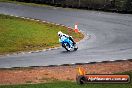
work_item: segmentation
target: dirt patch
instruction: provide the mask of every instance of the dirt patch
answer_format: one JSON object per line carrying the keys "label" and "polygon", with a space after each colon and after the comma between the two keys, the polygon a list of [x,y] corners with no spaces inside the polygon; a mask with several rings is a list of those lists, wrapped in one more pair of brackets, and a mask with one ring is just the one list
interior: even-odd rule
{"label": "dirt patch", "polygon": [[112,62],[102,63],[88,64],[82,65],[66,66],[49,67],[40,67],[24,68],[7,69],[0,69],[0,84],[21,84],[30,83],[34,83],[49,82],[59,80],[68,80],[75,81],[76,75],[78,72],[78,67],[82,67],[85,68],[86,72],[89,74],[110,74],[120,72],[128,71],[132,70],[132,61],[121,61],[119,62]]}

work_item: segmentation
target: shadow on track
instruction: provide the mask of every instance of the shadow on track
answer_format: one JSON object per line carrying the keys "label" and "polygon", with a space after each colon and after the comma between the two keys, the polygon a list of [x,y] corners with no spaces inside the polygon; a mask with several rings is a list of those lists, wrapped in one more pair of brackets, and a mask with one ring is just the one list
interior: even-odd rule
{"label": "shadow on track", "polygon": [[77,51],[73,50],[71,51],[61,51],[61,53],[72,53]]}

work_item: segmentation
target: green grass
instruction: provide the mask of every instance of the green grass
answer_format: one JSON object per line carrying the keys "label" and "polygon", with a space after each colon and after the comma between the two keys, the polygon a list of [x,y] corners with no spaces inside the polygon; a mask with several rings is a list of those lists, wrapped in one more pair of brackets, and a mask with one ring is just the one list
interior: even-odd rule
{"label": "green grass", "polygon": [[[106,83],[102,84],[89,84],[79,85],[74,82],[66,81],[58,81],[50,83],[36,84],[32,84],[18,85],[6,85],[0,86],[0,88],[132,88],[132,82],[128,83],[123,83],[125,84],[121,83],[123,84],[107,84],[109,83],[105,84]],[[131,77],[132,79],[132,71],[127,72],[121,73],[122,74],[129,74]]]}
{"label": "green grass", "polygon": [[80,39],[84,36],[81,34],[77,34],[73,32],[73,30],[68,31],[67,28],[50,24],[39,22],[28,20],[26,20],[19,18],[9,16],[0,14],[0,54],[4,54],[9,53],[23,51],[40,50],[46,48],[57,46],[59,45],[58,39],[57,32],[61,30],[62,31],[65,33],[72,35],[75,39],[75,37]]}

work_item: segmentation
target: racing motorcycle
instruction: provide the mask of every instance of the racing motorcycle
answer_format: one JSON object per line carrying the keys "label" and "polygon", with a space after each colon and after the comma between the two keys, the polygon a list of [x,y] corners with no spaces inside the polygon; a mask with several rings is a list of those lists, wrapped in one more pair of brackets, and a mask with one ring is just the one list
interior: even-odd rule
{"label": "racing motorcycle", "polygon": [[72,51],[72,50],[76,51],[78,48],[79,47],[75,44],[73,44],[73,43],[69,38],[62,36],[59,40],[59,41],[62,45],[62,47],[66,49],[68,51]]}

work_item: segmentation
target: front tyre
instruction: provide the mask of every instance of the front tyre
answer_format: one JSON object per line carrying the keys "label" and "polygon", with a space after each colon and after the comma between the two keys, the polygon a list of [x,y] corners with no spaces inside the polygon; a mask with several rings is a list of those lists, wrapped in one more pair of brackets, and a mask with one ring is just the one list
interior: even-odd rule
{"label": "front tyre", "polygon": [[67,43],[68,44],[64,44],[66,43],[62,44],[62,48],[63,46],[67,51],[71,51],[69,49],[70,45]]}

